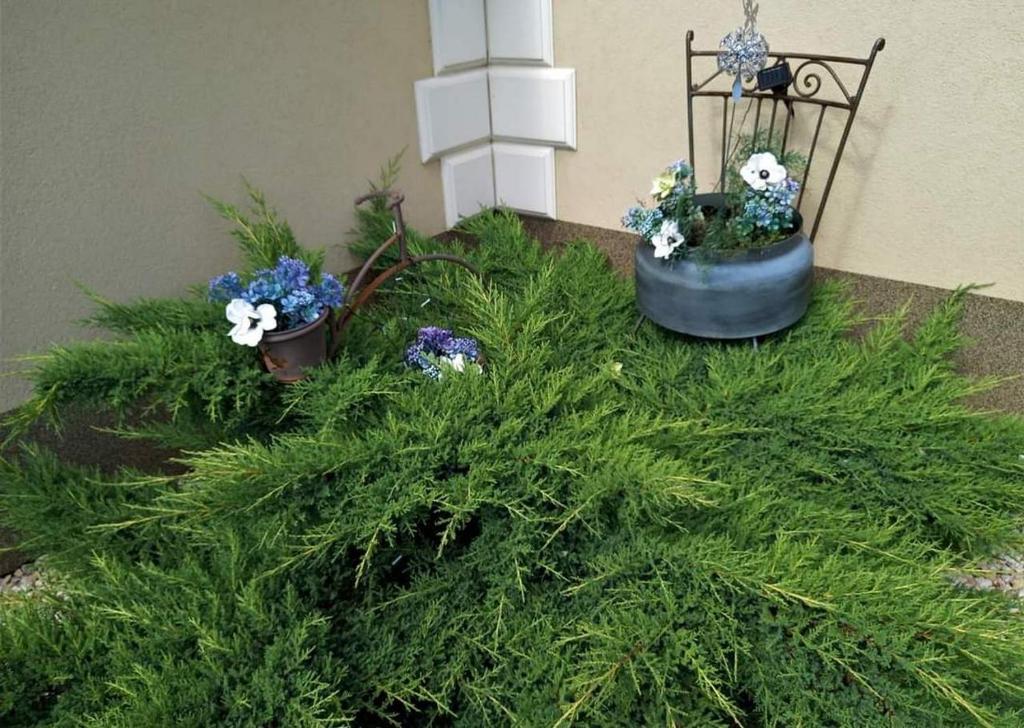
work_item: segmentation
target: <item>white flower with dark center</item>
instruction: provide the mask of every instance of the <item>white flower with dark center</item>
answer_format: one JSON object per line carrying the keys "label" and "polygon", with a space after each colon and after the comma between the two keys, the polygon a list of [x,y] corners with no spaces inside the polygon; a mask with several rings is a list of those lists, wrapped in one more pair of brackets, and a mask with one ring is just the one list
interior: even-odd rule
{"label": "white flower with dark center", "polygon": [[228,334],[236,344],[254,347],[262,340],[264,331],[276,329],[276,309],[270,304],[262,304],[256,307],[241,298],[231,299],[226,308],[226,317],[234,325]]}
{"label": "white flower with dark center", "polygon": [[669,258],[676,248],[684,242],[684,237],[675,221],[671,220],[666,220],[662,224],[659,232],[651,237],[651,242],[654,247],[654,257],[659,258]]}
{"label": "white flower with dark center", "polygon": [[777,185],[786,179],[788,175],[786,168],[778,162],[774,154],[767,152],[753,154],[748,160],[745,165],[741,168],[740,173],[745,182],[752,188],[759,191],[765,190],[769,185]]}

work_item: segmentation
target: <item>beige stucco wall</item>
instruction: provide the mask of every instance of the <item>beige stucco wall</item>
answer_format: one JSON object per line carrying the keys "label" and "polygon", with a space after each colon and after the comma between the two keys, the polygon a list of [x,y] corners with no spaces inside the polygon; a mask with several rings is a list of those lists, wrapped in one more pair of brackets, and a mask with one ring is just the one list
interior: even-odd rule
{"label": "beige stucco wall", "polygon": [[[1018,0],[971,0],[918,2],[769,0],[761,3],[760,28],[775,49],[866,57],[876,36],[885,36],[889,44],[878,57],[815,247],[819,265],[947,288],[969,282],[996,283],[986,294],[1024,301],[1024,133],[1024,4]],[[577,69],[578,151],[557,154],[558,215],[561,219],[617,229],[622,211],[631,201],[646,195],[651,177],[668,162],[686,155],[684,33],[690,27],[696,32],[695,48],[714,49],[722,35],[741,23],[741,3],[676,0],[554,0],[555,64]],[[713,138],[721,129],[698,128],[698,137]],[[715,165],[703,162],[704,172]]]}
{"label": "beige stucco wall", "polygon": [[[85,314],[83,299],[71,283],[75,279],[113,298],[178,294],[188,285],[230,268],[238,261],[225,225],[200,198],[200,191],[241,202],[240,174],[259,186],[293,225],[300,240],[313,245],[339,245],[352,225],[351,203],[386,158],[408,145],[402,180],[410,223],[430,232],[444,227],[438,166],[418,163],[412,83],[432,73],[426,2],[345,0],[179,0],[4,0],[0,6],[0,182],[0,356],[7,358],[42,350],[49,344],[86,335],[73,322]],[[0,380],[0,411],[17,403],[26,391],[23,382],[4,376]],[[336,269],[350,263],[339,248],[329,258]]]}

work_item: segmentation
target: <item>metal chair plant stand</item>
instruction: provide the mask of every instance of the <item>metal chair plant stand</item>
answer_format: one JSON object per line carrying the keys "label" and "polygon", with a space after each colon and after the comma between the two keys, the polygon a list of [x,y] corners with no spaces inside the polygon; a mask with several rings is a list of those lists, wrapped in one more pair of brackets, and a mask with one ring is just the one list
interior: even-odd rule
{"label": "metal chair plant stand", "polygon": [[[694,99],[721,100],[720,184],[724,190],[727,168],[740,143],[732,144],[738,107],[744,107],[737,138],[752,110],[755,116],[750,138],[756,140],[767,130],[765,145],[787,151],[792,143],[791,131],[798,109],[810,109],[813,129],[796,204],[798,228],[792,236],[765,248],[718,256],[700,262],[685,259],[669,267],[654,259],[650,246],[640,243],[635,250],[637,301],[641,316],[673,331],[709,338],[730,339],[756,338],[789,327],[803,316],[810,300],[813,272],[813,243],[877,53],[885,47],[884,39],[877,39],[866,58],[787,52],[770,52],[769,64],[795,63],[788,85],[768,91],[759,90],[755,81],[743,82],[741,97],[734,102],[731,85],[712,83],[729,77],[718,67],[700,82],[694,82],[694,59],[717,58],[718,50],[693,50],[693,30],[686,33],[686,96],[689,162],[695,169]],[[813,218],[809,236],[802,231],[804,195],[826,114],[845,115],[842,132],[829,167],[824,189]],[[717,208],[725,202],[722,194],[697,195],[698,204]],[[849,92],[841,74],[858,74],[854,92]],[[823,94],[823,75],[832,81],[833,94]]]}

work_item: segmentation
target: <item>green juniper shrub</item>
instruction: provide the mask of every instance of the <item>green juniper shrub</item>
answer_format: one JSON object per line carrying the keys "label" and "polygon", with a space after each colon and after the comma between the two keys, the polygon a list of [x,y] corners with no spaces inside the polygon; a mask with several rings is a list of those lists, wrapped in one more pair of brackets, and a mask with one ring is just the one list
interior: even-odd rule
{"label": "green juniper shrub", "polygon": [[246,264],[245,273],[250,274],[261,269],[273,268],[281,257],[297,258],[305,262],[310,268],[311,277],[316,278],[320,273],[324,259],[324,251],[311,249],[302,246],[297,242],[289,224],[278,216],[275,210],[269,206],[262,192],[243,179],[243,183],[252,204],[248,215],[235,205],[207,196],[207,200],[220,216],[235,226],[231,233],[243,254]]}
{"label": "green juniper shrub", "polygon": [[[970,411],[962,398],[986,384],[966,380],[950,364],[964,292],[955,293],[907,340],[902,311],[880,322],[863,342],[845,336],[857,320],[845,290],[833,283],[819,285],[806,320],[758,348],[685,339],[646,325],[634,333],[632,287],[587,243],[546,256],[511,214],[499,212],[465,222],[477,245],[465,251],[484,277],[442,264],[413,267],[357,316],[339,357],[293,387],[267,385],[248,349],[233,346],[202,308],[146,302],[101,311],[123,338],[62,348],[38,363],[32,415],[82,397],[120,407],[139,397],[171,408],[178,400],[219,428],[221,438],[185,455],[183,476],[107,476],[63,465],[31,447],[1,469],[0,509],[60,577],[64,595],[0,603],[0,723],[7,725],[476,725],[1017,726],[1024,720],[1024,622],[1003,596],[957,590],[948,577],[961,564],[1019,543],[1024,505],[1024,420]],[[419,326],[441,325],[476,338],[487,359],[484,372],[429,379],[404,367],[401,354]],[[364,249],[391,235],[387,212],[378,206],[360,214]],[[161,327],[144,325],[156,305],[169,313]],[[438,244],[412,234],[417,253]]]}

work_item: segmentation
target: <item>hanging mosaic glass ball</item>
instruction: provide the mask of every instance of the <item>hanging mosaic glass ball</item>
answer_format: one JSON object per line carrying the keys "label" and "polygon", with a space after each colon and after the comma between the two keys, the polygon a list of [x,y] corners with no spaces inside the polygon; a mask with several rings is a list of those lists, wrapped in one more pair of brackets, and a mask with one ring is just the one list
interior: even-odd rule
{"label": "hanging mosaic glass ball", "polygon": [[769,51],[768,43],[764,36],[751,27],[744,27],[735,30],[724,37],[719,45],[718,64],[719,69],[749,82],[766,65]]}

